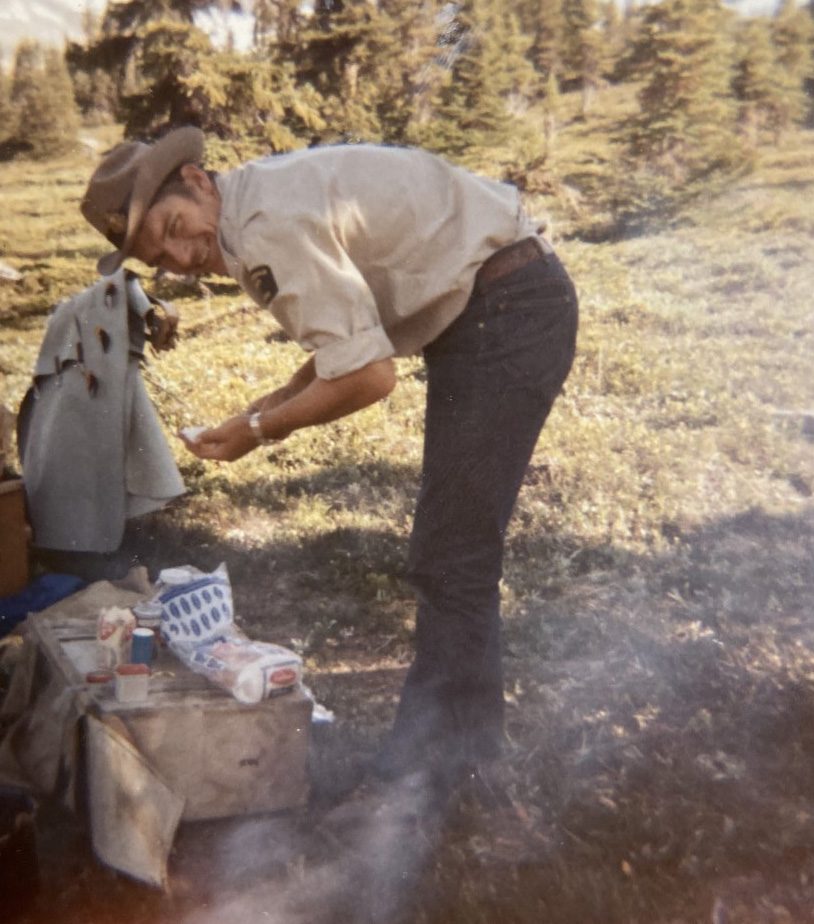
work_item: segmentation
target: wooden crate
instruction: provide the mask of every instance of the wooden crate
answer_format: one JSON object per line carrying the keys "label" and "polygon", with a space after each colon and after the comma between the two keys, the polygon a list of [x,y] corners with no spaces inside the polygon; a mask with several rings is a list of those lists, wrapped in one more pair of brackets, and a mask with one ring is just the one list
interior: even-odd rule
{"label": "wooden crate", "polygon": [[307,757],[312,700],[298,690],[252,705],[244,705],[203,677],[189,670],[166,649],[162,649],[153,665],[149,697],[144,703],[121,703],[116,700],[112,685],[85,684],[86,673],[96,668],[95,624],[86,620],[69,619],[44,623],[31,620],[33,635],[51,670],[57,672],[67,686],[76,687],[81,707],[103,719],[114,717],[123,723],[133,743],[174,792],[186,800],[182,820],[210,819],[280,810],[302,805],[308,796]]}
{"label": "wooden crate", "polygon": [[28,555],[28,542],[29,530],[26,522],[23,483],[21,479],[11,479],[0,482],[0,597],[18,593],[28,584],[29,578]]}

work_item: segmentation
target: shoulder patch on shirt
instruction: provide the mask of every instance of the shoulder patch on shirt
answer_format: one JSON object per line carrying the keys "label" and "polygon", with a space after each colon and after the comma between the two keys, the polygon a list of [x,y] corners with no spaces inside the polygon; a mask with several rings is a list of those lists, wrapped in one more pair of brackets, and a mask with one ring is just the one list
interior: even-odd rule
{"label": "shoulder patch on shirt", "polygon": [[268,265],[259,265],[249,271],[249,275],[252,286],[266,304],[272,301],[279,291],[276,281],[271,269]]}

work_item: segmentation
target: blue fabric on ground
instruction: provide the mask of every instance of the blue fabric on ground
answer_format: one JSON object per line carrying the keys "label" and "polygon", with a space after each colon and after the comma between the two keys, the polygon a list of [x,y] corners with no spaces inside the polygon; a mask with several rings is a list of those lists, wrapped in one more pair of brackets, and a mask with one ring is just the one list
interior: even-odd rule
{"label": "blue fabric on ground", "polygon": [[31,612],[38,612],[83,588],[87,583],[74,575],[51,573],[47,573],[38,577],[18,593],[0,598],[0,639],[7,634]]}

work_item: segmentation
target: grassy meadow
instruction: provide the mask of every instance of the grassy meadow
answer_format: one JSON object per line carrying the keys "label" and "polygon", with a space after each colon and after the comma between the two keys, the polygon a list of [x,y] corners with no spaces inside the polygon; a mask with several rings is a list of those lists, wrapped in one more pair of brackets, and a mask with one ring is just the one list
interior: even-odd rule
{"label": "grassy meadow", "polygon": [[[389,921],[556,924],[814,921],[814,514],[814,445],[811,440],[814,259],[814,133],[802,130],[761,151],[755,171],[673,221],[627,239],[588,244],[573,234],[593,221],[590,198],[529,204],[550,211],[552,237],[581,294],[581,327],[577,363],[537,447],[509,535],[503,592],[513,760],[505,767],[507,796],[460,812],[411,853],[409,886],[381,866],[336,862],[323,828],[330,795],[316,799],[296,831],[272,829],[291,846],[288,857],[212,871],[216,826],[182,835],[174,876],[199,885],[169,901],[112,876],[74,878],[60,921],[101,920],[125,897],[135,921],[209,921],[252,920],[274,895],[282,922],[324,920],[302,904],[310,893],[335,910],[386,892]],[[357,415],[254,453],[232,465],[203,464],[171,438],[189,492],[178,504],[131,527],[122,554],[153,569],[188,562],[205,568],[228,562],[240,621],[249,634],[295,647],[304,655],[310,686],[337,720],[315,730],[315,793],[354,777],[391,719],[410,649],[413,607],[402,573],[421,458],[424,375],[419,358],[399,362],[399,385],[389,399]],[[80,150],[58,161],[1,163],[0,258],[24,274],[18,283],[0,281],[0,402],[15,409],[24,394],[51,305],[91,284],[103,242],[79,217],[78,202],[99,151],[115,137],[115,129],[95,129]],[[211,279],[204,291],[168,290],[183,318],[178,348],[148,361],[144,378],[170,435],[181,425],[215,423],[286,379],[304,358],[273,321],[229,280]],[[590,124],[572,120],[561,131],[556,159],[599,185],[613,166]],[[624,99],[597,117],[604,132],[625,116]],[[373,842],[369,819],[353,856],[365,858]],[[51,889],[63,889],[70,876],[54,866]]]}

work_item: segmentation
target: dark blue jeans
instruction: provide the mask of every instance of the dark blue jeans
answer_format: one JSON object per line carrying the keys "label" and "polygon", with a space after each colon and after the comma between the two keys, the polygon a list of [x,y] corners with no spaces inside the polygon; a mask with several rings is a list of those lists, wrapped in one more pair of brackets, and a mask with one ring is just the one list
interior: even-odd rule
{"label": "dark blue jeans", "polygon": [[528,463],[544,423],[573,363],[579,309],[574,286],[558,258],[552,253],[474,292],[461,316],[424,350],[428,380],[423,471],[410,548],[408,578],[417,595],[416,654],[406,679],[387,753],[394,767],[419,764],[434,757],[467,763],[497,756],[503,736],[504,705],[501,660],[499,588],[506,530]]}

